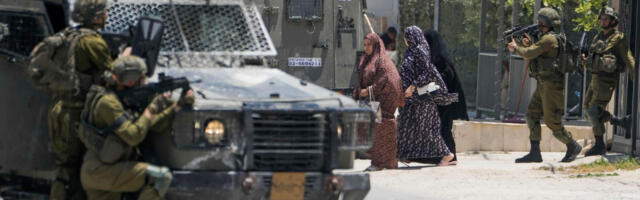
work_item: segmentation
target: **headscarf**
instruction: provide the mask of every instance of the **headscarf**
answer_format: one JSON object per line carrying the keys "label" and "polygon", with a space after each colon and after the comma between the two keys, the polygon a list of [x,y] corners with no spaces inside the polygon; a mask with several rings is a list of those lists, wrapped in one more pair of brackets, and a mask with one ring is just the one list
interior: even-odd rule
{"label": "headscarf", "polygon": [[429,53],[430,49],[429,45],[423,35],[423,33],[421,29],[416,26],[411,26],[405,29],[405,37],[407,41],[408,45],[407,52],[411,53],[414,56],[428,60],[431,60],[430,55]]}
{"label": "headscarf", "polygon": [[[405,29],[404,35],[406,40],[407,40],[408,46],[404,56],[403,62],[402,64],[403,68],[407,67],[414,67],[412,66],[407,66],[412,63],[417,66],[424,67],[423,69],[417,69],[422,72],[427,71],[426,68],[432,65],[429,50],[429,45],[424,37],[421,29],[416,26],[410,26]],[[416,77],[405,77],[403,74],[403,89],[408,88],[412,83]],[[439,76],[439,74],[436,75]]]}
{"label": "headscarf", "polygon": [[438,32],[433,30],[424,30],[424,36],[430,47],[431,62],[435,64],[439,71],[443,70],[440,65],[444,66],[448,64],[453,65],[453,63],[448,52],[447,46],[442,38]]}
{"label": "headscarf", "polygon": [[359,90],[375,84],[376,89],[373,90],[385,92],[384,94],[374,93],[375,100],[380,100],[383,107],[389,106],[393,108],[404,105],[401,86],[401,79],[397,70],[393,62],[386,54],[383,42],[378,35],[374,33],[370,33],[364,38],[373,44],[373,51],[371,55],[363,55],[358,66],[359,77],[358,84],[353,94],[355,98],[359,98]]}
{"label": "headscarf", "polygon": [[371,71],[375,73],[375,65],[387,56],[385,54],[385,49],[384,45],[382,41],[378,35],[374,33],[371,33],[366,35],[365,40],[369,40],[373,45],[373,51],[371,55],[363,55],[363,56],[360,61],[358,68],[360,72],[366,71],[362,69],[366,69],[370,68],[369,72],[370,71]]}

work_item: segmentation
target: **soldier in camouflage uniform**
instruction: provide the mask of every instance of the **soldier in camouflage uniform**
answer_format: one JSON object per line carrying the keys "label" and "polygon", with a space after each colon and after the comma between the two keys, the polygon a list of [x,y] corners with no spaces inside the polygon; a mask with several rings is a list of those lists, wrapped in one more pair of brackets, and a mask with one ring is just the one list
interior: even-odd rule
{"label": "soldier in camouflage uniform", "polygon": [[[121,199],[122,192],[139,192],[139,199],[161,199],[167,191],[172,179],[171,173],[167,167],[162,167],[142,162],[138,162],[137,147],[145,138],[148,132],[155,127],[162,127],[170,122],[174,112],[180,109],[179,103],[166,103],[167,99],[163,96],[157,97],[138,118],[124,108],[115,92],[142,85],[145,81],[146,66],[144,60],[135,56],[124,56],[117,59],[113,65],[113,76],[107,79],[106,88],[98,85],[92,86],[87,96],[84,109],[81,116],[82,122],[79,129],[79,137],[87,149],[82,166],[81,173],[82,184],[87,193],[88,199]],[[106,138],[100,146],[94,143],[96,137]],[[191,89],[183,99],[187,98],[194,99]]]}
{"label": "soldier in camouflage uniform", "polygon": [[596,141],[595,146],[585,153],[585,156],[600,155],[604,155],[606,152],[603,136],[605,132],[605,128],[604,123],[608,121],[615,125],[629,126],[629,118],[621,119],[612,116],[609,112],[605,110],[606,106],[610,100],[619,80],[619,73],[624,72],[626,68],[633,69],[634,65],[634,59],[629,48],[627,39],[623,33],[619,32],[616,28],[619,19],[617,14],[611,7],[605,7],[599,17],[599,22],[602,30],[593,38],[588,55],[583,54],[583,61],[585,61],[587,69],[592,75],[591,82],[585,98],[584,112],[588,121],[592,124],[592,128]]}
{"label": "soldier in camouflage uniform", "polygon": [[106,43],[96,31],[104,26],[108,17],[106,12],[107,4],[106,0],[76,0],[71,18],[81,25],[63,30],[63,34],[67,37],[73,37],[70,48],[74,48],[68,59],[73,60],[75,71],[79,79],[77,91],[73,93],[53,94],[53,104],[48,116],[49,129],[51,149],[55,156],[54,161],[56,178],[52,185],[50,199],[84,199],[85,195],[80,183],[79,175],[80,167],[85,149],[78,139],[74,126],[79,121],[80,113],[84,104],[84,99],[91,84],[98,83],[104,71],[109,69],[112,61],[110,51]]}
{"label": "soldier in camouflage uniform", "polygon": [[543,119],[548,127],[552,130],[554,136],[568,147],[565,155],[561,162],[570,162],[574,160],[580,152],[582,148],[572,137],[571,133],[563,127],[561,119],[564,107],[564,74],[554,67],[553,63],[558,59],[559,51],[559,43],[558,36],[562,33],[557,33],[553,30],[561,25],[560,17],[556,10],[549,8],[543,8],[538,13],[538,23],[541,33],[539,41],[532,45],[528,46],[527,44],[530,39],[524,42],[526,47],[519,46],[513,39],[509,46],[509,50],[516,53],[531,62],[530,69],[530,75],[537,80],[537,87],[529,103],[526,117],[526,121],[530,131],[530,140],[531,146],[529,154],[514,161],[518,163],[542,162],[541,152],[540,154],[541,127],[540,120]]}

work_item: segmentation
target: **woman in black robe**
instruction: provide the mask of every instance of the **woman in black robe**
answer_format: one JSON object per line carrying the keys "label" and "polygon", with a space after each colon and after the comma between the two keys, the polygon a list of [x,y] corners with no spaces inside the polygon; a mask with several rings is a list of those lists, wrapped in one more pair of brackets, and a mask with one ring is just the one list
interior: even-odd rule
{"label": "woman in black robe", "polygon": [[[424,35],[431,49],[431,61],[436,67],[447,87],[450,93],[458,93],[458,101],[448,105],[442,106],[438,105],[438,112],[441,120],[440,133],[450,151],[455,154],[456,150],[452,130],[453,120],[459,119],[464,120],[468,120],[466,102],[461,82],[458,76],[451,58],[449,54],[445,43],[439,33],[433,30],[425,30]],[[412,161],[436,164],[442,159],[440,158],[429,158],[425,159],[412,159]],[[456,155],[450,164],[457,164],[457,156]]]}

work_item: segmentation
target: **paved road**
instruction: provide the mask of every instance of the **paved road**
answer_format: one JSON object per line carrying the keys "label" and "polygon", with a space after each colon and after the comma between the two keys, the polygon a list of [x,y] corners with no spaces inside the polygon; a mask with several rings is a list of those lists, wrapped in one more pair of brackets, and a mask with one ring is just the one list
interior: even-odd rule
{"label": "paved road", "polygon": [[[371,190],[366,199],[371,200],[443,199],[581,199],[640,199],[640,170],[632,171],[618,171],[619,176],[595,178],[569,178],[569,174],[563,173],[555,173],[536,169],[542,166],[568,166],[559,162],[564,153],[543,153],[544,163],[530,164],[513,164],[514,159],[525,154],[524,152],[499,153],[477,152],[475,153],[463,153],[459,155],[459,162],[458,166],[436,167],[429,165],[411,163],[409,168],[399,163],[400,168],[395,170],[386,170],[370,173],[371,179]],[[364,170],[369,164],[370,160],[356,160],[353,170]],[[584,158],[580,157],[570,165],[592,162],[600,157],[592,157]]]}

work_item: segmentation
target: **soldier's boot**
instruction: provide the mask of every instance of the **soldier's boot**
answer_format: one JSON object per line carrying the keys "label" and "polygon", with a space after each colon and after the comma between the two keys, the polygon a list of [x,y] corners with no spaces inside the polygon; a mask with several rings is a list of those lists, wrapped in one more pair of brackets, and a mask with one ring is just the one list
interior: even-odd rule
{"label": "soldier's boot", "polygon": [[594,146],[589,150],[586,152],[585,153],[585,158],[586,156],[605,155],[606,153],[606,148],[604,143],[603,136],[595,136],[596,142]]}
{"label": "soldier's boot", "polygon": [[631,126],[631,117],[632,116],[628,115],[623,117],[618,117],[612,116],[610,120],[610,123],[613,125],[622,127],[628,130]]}
{"label": "soldier's boot", "polygon": [[540,142],[538,141],[531,141],[531,146],[529,154],[528,154],[521,158],[516,159],[515,162],[516,163],[538,163],[543,161],[541,156],[540,147]]}
{"label": "soldier's boot", "polygon": [[582,146],[578,144],[574,139],[573,141],[567,144],[566,143],[567,150],[565,155],[561,162],[571,162],[576,159],[577,155],[578,156],[582,149]]}

